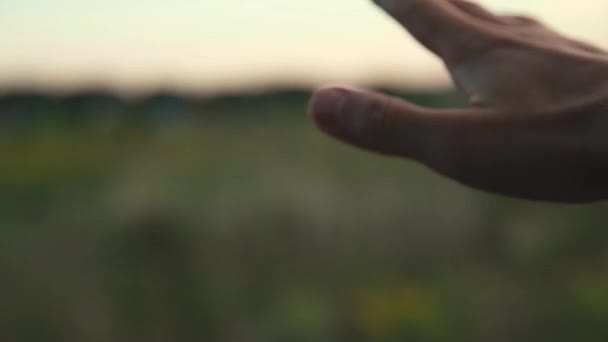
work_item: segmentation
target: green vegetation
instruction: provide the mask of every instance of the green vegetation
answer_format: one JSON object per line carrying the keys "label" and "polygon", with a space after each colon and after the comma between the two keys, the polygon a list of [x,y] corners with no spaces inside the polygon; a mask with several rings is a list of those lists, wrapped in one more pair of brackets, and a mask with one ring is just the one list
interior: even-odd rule
{"label": "green vegetation", "polygon": [[[413,341],[608,341],[608,232],[605,205],[570,207],[511,200],[473,191],[435,175],[416,163],[373,155],[336,143],[317,132],[305,117],[305,93],[294,93],[202,100],[161,97],[128,105],[111,98],[102,101],[28,98],[0,100],[0,118],[3,122],[0,156],[0,341]],[[414,100],[439,107],[459,101],[452,96],[416,96]]]}

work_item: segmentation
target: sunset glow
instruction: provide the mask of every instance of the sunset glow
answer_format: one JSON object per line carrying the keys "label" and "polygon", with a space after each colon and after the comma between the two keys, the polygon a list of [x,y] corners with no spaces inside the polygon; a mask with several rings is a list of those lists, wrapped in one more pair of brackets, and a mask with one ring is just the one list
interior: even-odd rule
{"label": "sunset glow", "polygon": [[[20,85],[65,88],[99,85],[130,91],[144,91],[160,87],[199,91],[211,91],[279,83],[314,85],[328,82],[383,83],[414,87],[428,87],[449,84],[440,61],[417,44],[369,0],[257,0],[192,0],[160,1],[110,0],[102,2],[90,0],[3,0],[0,4],[0,86],[11,87]],[[574,6],[571,0],[482,0],[481,3],[495,10],[531,14],[569,34],[608,48],[608,2],[601,0],[581,0]]]}

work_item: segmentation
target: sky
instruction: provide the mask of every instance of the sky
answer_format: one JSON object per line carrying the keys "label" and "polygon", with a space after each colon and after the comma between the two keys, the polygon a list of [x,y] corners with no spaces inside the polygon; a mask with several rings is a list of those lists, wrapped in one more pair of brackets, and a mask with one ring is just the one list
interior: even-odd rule
{"label": "sky", "polygon": [[[101,86],[129,92],[143,92],[161,88],[169,88],[186,91],[209,92],[277,84],[318,85],[325,83],[381,84],[415,88],[426,88],[450,84],[441,63],[419,45],[369,0],[59,0],[0,0],[0,87],[34,86],[68,90],[80,87]],[[534,15],[563,32],[608,48],[608,0],[480,0],[482,4],[496,11]]]}

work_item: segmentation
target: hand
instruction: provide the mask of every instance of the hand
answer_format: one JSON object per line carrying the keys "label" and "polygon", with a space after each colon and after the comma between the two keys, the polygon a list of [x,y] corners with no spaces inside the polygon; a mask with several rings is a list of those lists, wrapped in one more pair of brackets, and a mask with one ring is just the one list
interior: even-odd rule
{"label": "hand", "polygon": [[457,86],[468,98],[474,108],[446,110],[423,108],[396,98],[368,91],[334,87],[318,90],[311,101],[311,116],[322,131],[353,145],[384,154],[409,158],[422,163],[439,173],[471,187],[495,193],[532,200],[579,203],[608,199],[608,53],[587,44],[562,36],[532,19],[516,16],[498,16],[471,2],[455,0],[374,0],[411,33],[419,42],[442,59]]}

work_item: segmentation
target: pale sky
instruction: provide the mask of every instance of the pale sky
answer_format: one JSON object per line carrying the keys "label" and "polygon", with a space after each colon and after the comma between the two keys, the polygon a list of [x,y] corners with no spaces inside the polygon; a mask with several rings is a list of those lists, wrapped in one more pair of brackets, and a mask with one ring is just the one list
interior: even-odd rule
{"label": "pale sky", "polygon": [[[420,87],[447,83],[447,76],[438,60],[419,46],[389,18],[372,4],[370,0],[77,0],[0,0],[0,86],[31,85],[65,88],[94,85],[108,86],[128,91],[145,91],[160,87],[202,91],[285,82],[308,84],[347,82],[362,84],[376,81],[404,86]],[[608,0],[481,0],[480,3],[494,10],[532,14],[566,33],[608,48]]]}

